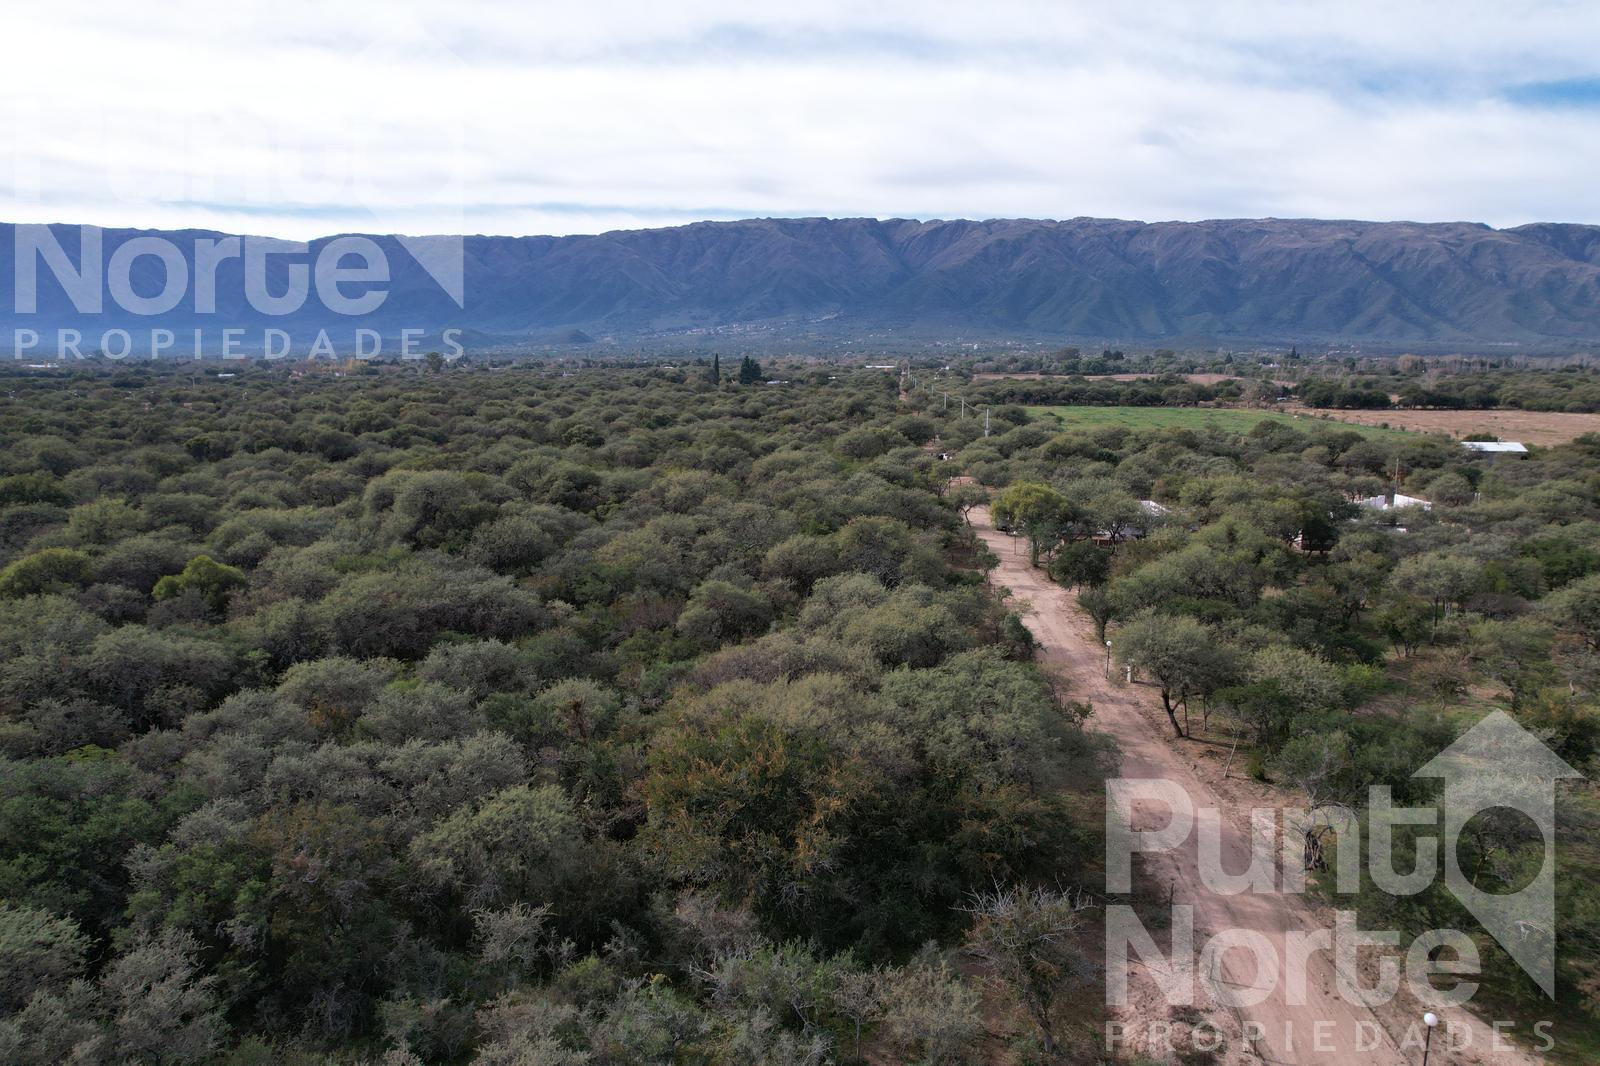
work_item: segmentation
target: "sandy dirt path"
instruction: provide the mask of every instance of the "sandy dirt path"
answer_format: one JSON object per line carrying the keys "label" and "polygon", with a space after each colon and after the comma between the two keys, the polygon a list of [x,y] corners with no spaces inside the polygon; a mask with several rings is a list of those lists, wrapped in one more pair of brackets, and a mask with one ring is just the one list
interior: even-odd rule
{"label": "sandy dirt path", "polygon": [[[1039,644],[1042,665],[1063,675],[1072,698],[1092,701],[1094,712],[1089,725],[1112,736],[1122,752],[1121,777],[1161,778],[1181,784],[1196,806],[1223,811],[1220,840],[1224,869],[1237,874],[1248,866],[1251,838],[1247,805],[1220,793],[1215,769],[1199,769],[1194,755],[1173,734],[1152,687],[1113,685],[1104,676],[1106,651],[1072,594],[1029,564],[1026,542],[994,529],[987,508],[975,508],[969,516],[974,529],[1000,561],[990,580],[1010,590]],[[1287,1064],[1370,1064],[1374,1066],[1412,1066],[1423,1061],[1417,1031],[1406,1033],[1407,1021],[1347,1000],[1337,992],[1332,954],[1318,951],[1308,959],[1305,1002],[1295,1004],[1280,980],[1276,992],[1257,1005],[1237,1008],[1239,1028],[1261,1033],[1245,1060]],[[1314,931],[1327,928],[1326,921],[1299,895],[1281,893],[1221,895],[1201,883],[1195,832],[1185,844],[1144,869],[1172,889],[1174,903],[1194,906],[1196,952],[1216,932],[1235,929],[1256,930],[1273,942],[1282,960],[1288,930]],[[1464,1047],[1452,1050],[1436,1033],[1429,1064],[1530,1064],[1539,1061],[1501,1041],[1498,1050],[1490,1028],[1464,1010],[1444,1011],[1446,1023],[1465,1032]],[[1254,961],[1246,954],[1231,951],[1223,960],[1222,981],[1236,987],[1255,988]],[[1166,822],[1165,808],[1134,812],[1135,829],[1157,829]]]}

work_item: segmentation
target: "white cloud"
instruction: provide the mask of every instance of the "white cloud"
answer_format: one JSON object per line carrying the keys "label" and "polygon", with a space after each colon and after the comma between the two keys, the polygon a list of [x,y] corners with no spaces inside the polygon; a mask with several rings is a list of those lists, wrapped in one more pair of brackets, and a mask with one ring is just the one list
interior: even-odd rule
{"label": "white cloud", "polygon": [[763,214],[1180,218],[1307,215],[1376,218],[1600,221],[1590,184],[1600,161],[1600,109],[1516,107],[1504,95],[1513,85],[1593,76],[1600,10],[1584,4],[1035,3],[822,3],[757,6],[722,2],[516,5],[478,0],[426,7],[371,2],[178,4],[107,10],[82,0],[65,0],[8,14],[8,63],[0,121],[15,123],[0,157],[0,188],[17,176],[0,218],[152,226],[192,225],[301,237],[346,230],[565,233]]}

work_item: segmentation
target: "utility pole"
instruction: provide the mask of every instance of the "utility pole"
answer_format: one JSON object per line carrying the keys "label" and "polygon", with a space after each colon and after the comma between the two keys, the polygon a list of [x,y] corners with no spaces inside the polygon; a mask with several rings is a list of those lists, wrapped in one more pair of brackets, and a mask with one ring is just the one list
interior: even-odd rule
{"label": "utility pole", "polygon": [[967,417],[966,412],[966,402],[964,397],[960,397],[961,411],[961,418],[964,419]]}
{"label": "utility pole", "polygon": [[984,427],[984,437],[987,438],[990,434],[990,411],[988,407],[985,408]]}

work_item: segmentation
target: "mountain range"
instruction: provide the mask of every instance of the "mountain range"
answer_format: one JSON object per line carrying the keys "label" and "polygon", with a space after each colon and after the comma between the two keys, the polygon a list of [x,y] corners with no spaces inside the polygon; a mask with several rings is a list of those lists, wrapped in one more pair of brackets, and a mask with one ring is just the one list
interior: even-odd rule
{"label": "mountain range", "polygon": [[[371,237],[389,262],[386,283],[344,283],[346,295],[377,286],[388,292],[378,309],[351,319],[314,297],[287,314],[264,314],[247,298],[241,258],[216,267],[216,312],[196,310],[193,287],[176,307],[149,315],[133,315],[107,300],[103,314],[82,314],[43,264],[35,311],[25,314],[14,300],[18,227],[0,224],[0,328],[177,330],[281,327],[296,336],[359,325],[392,336],[405,327],[436,333],[451,326],[500,339],[559,335],[629,337],[756,326],[840,333],[958,330],[970,335],[1119,339],[1146,342],[1198,337],[1267,340],[1548,344],[1600,342],[1600,226],[1539,223],[1501,230],[1480,224],[1258,219],[1151,223],[1099,219],[950,221],[800,218],[715,222],[579,236],[469,236],[459,239],[459,307],[445,265],[456,240]],[[157,236],[180,248],[190,277],[196,277],[194,243],[223,237],[210,231],[98,230],[103,263],[128,241]],[[167,267],[147,253],[126,267],[134,292],[145,297],[162,291]],[[291,256],[267,258],[267,291],[281,292],[289,280]],[[79,227],[50,227],[72,263],[79,263]],[[309,242],[313,258],[335,238]]]}

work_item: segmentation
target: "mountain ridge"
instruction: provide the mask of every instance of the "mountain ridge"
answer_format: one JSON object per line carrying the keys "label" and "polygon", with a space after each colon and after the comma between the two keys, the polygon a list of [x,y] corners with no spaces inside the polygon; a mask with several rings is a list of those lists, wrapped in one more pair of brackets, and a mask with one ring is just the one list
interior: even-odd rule
{"label": "mountain ridge", "polygon": [[[393,235],[335,234],[308,242],[313,253],[340,237],[368,237],[386,252],[392,273],[387,300],[358,324],[385,331],[458,327],[511,338],[570,328],[632,337],[677,330],[830,322],[836,331],[945,326],[978,332],[1159,341],[1176,337],[1295,338],[1387,342],[1600,342],[1600,226],[1538,222],[1500,230],[1477,222],[1427,223],[1275,218],[1156,223],[1080,217],[1071,219],[986,219],[758,218],[568,236],[463,236],[465,307],[457,307]],[[317,303],[285,316],[262,315],[244,297],[242,269],[236,259],[218,270],[218,313],[204,316],[182,306],[161,316],[79,315],[49,278],[40,287],[39,312],[20,315],[12,301],[0,308],[0,324],[10,328],[280,326],[297,335],[351,322]],[[179,242],[227,236],[217,230],[103,229],[103,256],[136,237],[163,236]],[[0,223],[0,292],[14,291],[14,225]],[[145,256],[131,275],[140,294],[161,290],[163,267]],[[75,255],[74,226],[51,229]],[[288,269],[269,264],[268,279],[281,287]]]}

